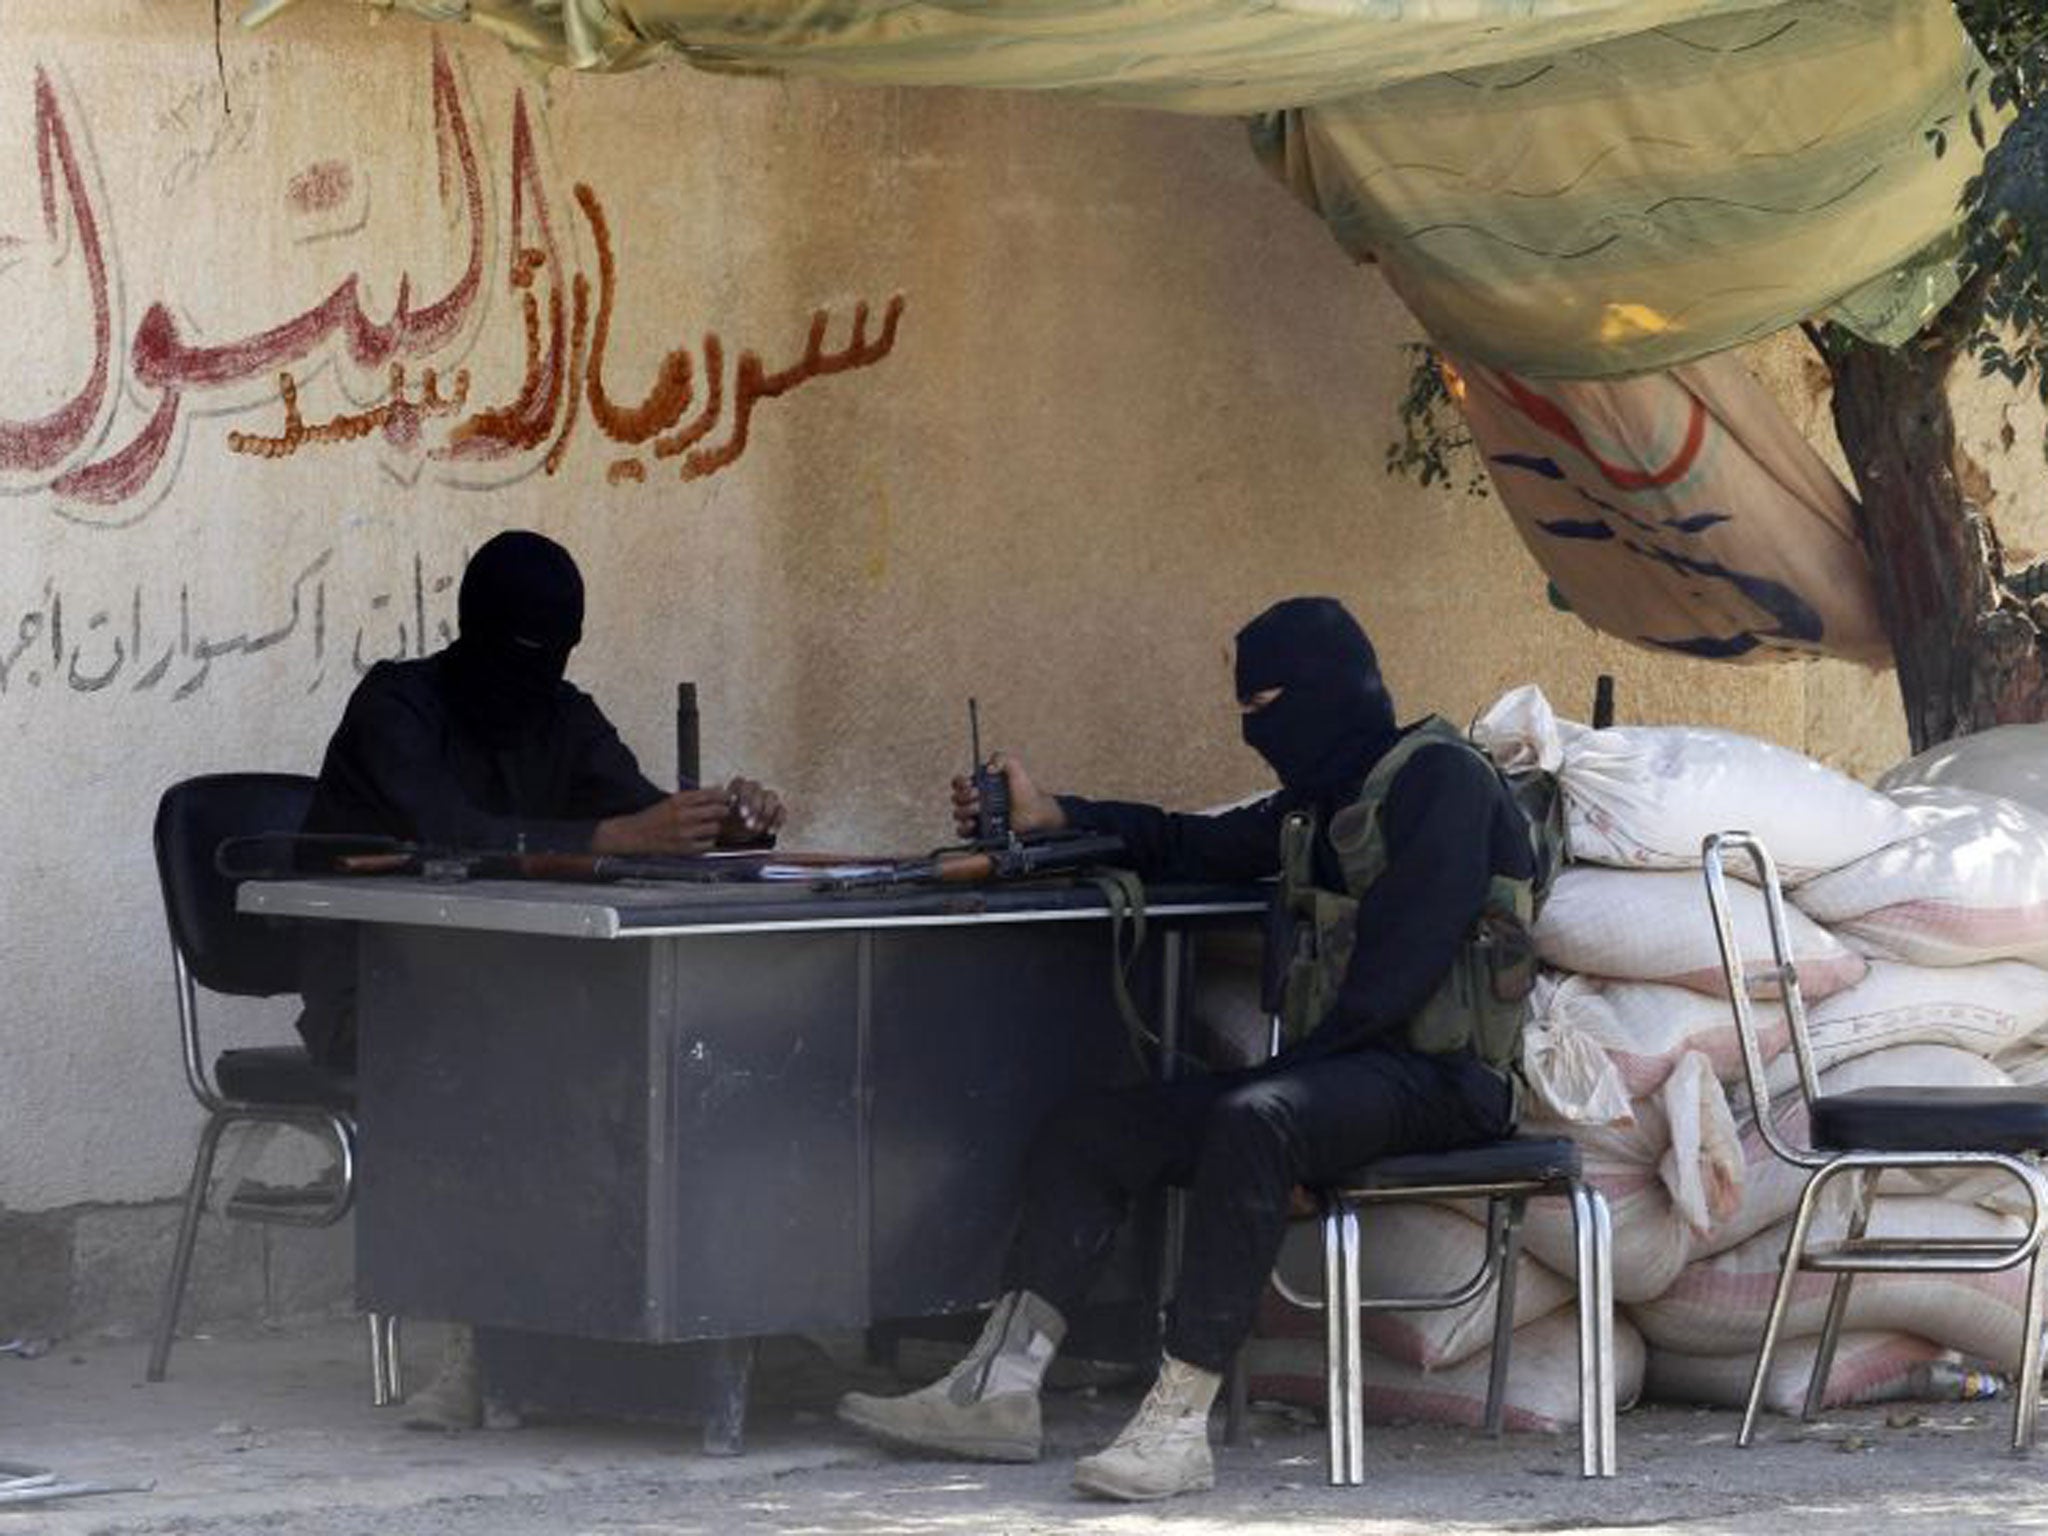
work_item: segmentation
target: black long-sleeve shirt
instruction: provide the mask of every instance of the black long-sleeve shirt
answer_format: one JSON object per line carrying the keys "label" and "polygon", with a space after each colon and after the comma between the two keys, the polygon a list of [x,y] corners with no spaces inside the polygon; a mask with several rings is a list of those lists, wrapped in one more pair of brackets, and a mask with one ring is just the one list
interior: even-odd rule
{"label": "black long-sleeve shirt", "polygon": [[451,677],[442,654],[421,660],[379,663],[358,684],[327,750],[305,826],[307,832],[379,834],[433,846],[478,850],[581,851],[588,848],[598,821],[648,808],[663,797],[590,697],[566,682],[559,689],[552,712],[507,744],[493,743],[468,726],[454,706]]}
{"label": "black long-sleeve shirt", "polygon": [[[598,821],[643,810],[665,796],[641,771],[632,753],[589,696],[565,682],[559,685],[553,709],[510,743],[494,743],[469,726],[457,709],[444,653],[421,660],[379,663],[356,686],[327,750],[304,826],[306,832],[379,834],[433,847],[473,850],[569,852],[588,850]],[[353,1072],[355,1052],[355,946],[352,928],[314,923],[301,938],[301,983],[305,1006],[298,1027],[316,1061],[338,1074]]]}
{"label": "black long-sleeve shirt", "polygon": [[[1394,778],[1382,810],[1388,865],[1360,900],[1355,948],[1335,1005],[1288,1057],[1300,1060],[1355,1048],[1400,1027],[1429,999],[1481,911],[1494,873],[1527,878],[1534,866],[1525,825],[1494,771],[1474,753],[1446,742],[1420,747]],[[1151,805],[1059,797],[1071,825],[1122,836],[1137,871],[1146,878],[1172,880],[1246,880],[1278,873],[1280,825],[1295,803],[1283,792],[1250,805],[1211,816],[1167,812]],[[1340,894],[1345,889],[1324,816],[1315,850],[1316,883]]]}

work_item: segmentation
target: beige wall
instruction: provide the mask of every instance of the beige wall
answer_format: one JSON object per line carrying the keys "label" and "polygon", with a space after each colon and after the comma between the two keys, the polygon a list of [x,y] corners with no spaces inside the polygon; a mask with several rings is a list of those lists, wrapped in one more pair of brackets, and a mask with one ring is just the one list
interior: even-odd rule
{"label": "beige wall", "polygon": [[[1305,589],[1345,596],[1377,637],[1403,709],[1469,715],[1508,685],[1534,680],[1579,715],[1601,670],[1616,673],[1624,719],[1714,721],[1800,745],[1810,730],[1805,676],[1656,658],[1594,636],[1544,603],[1544,582],[1490,503],[1419,491],[1381,471],[1409,325],[1383,288],[1256,170],[1236,128],[1037,99],[851,91],[701,78],[682,69],[537,85],[484,40],[306,6],[263,34],[224,36],[232,115],[223,115],[207,4],[15,2],[0,70],[1,311],[11,318],[0,418],[19,423],[55,410],[90,380],[95,338],[83,245],[68,213],[48,237],[37,199],[37,70],[45,71],[106,248],[114,388],[90,398],[91,431],[52,466],[0,434],[0,734],[8,753],[0,826],[7,1071],[0,1080],[0,1207],[163,1198],[179,1183],[196,1118],[178,1080],[148,831],[156,795],[178,776],[243,765],[311,769],[364,654],[417,648],[414,563],[431,634],[453,614],[444,581],[491,531],[534,524],[568,541],[586,566],[594,614],[574,666],[657,776],[669,774],[672,684],[701,684],[708,771],[746,769],[779,784],[795,807],[792,842],[925,847],[942,837],[941,783],[964,759],[964,698],[1053,785],[1203,804],[1259,786],[1260,766],[1237,741],[1226,676],[1228,635],[1266,601]],[[761,402],[744,455],[700,479],[594,431],[587,405],[551,474],[545,442],[482,465],[437,458],[456,416],[264,459],[232,450],[230,434],[281,434],[277,373],[294,373],[307,426],[377,408],[386,367],[352,364],[334,337],[173,363],[137,383],[137,323],[159,302],[189,342],[241,342],[305,315],[353,274],[369,319],[388,320],[403,274],[419,307],[447,292],[464,267],[466,221],[440,199],[431,74],[435,39],[447,48],[481,167],[486,257],[480,289],[453,332],[405,359],[412,398],[423,366],[470,370],[472,406],[518,394],[525,345],[509,255],[515,100],[532,114],[536,175],[561,259],[534,279],[540,302],[597,264],[572,188],[587,181],[609,215],[620,286],[604,377],[619,400],[638,400],[664,351],[716,330],[729,350],[756,348],[771,371],[799,360],[814,308],[840,347],[857,301],[906,303],[888,355]],[[168,377],[182,395],[165,454],[124,493],[94,504],[78,496],[143,429]],[[262,1035],[282,1017],[248,1009],[233,1033]]]}

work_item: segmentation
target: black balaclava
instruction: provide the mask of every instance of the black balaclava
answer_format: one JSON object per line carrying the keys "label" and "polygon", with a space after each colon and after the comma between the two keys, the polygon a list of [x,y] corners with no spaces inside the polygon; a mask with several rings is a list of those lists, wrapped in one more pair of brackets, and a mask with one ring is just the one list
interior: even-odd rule
{"label": "black balaclava", "polygon": [[581,637],[585,592],[578,568],[566,548],[537,533],[511,529],[489,539],[467,563],[458,592],[459,637],[447,650],[456,710],[493,741],[505,742],[549,718],[560,690],[569,654]]}
{"label": "black balaclava", "polygon": [[1382,682],[1374,650],[1366,634],[1340,602],[1326,597],[1298,597],[1279,602],[1246,625],[1236,637],[1236,687],[1241,702],[1272,687],[1284,690],[1276,701],[1242,718],[1243,739],[1271,765],[1286,789],[1318,798],[1356,785],[1397,734],[1392,701]]}

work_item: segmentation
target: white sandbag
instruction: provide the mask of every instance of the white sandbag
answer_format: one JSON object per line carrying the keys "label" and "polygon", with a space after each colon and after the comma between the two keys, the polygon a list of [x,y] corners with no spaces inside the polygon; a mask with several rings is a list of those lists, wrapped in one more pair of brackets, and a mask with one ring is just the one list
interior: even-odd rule
{"label": "white sandbag", "polygon": [[[1619,1300],[1630,1303],[1662,1294],[1712,1227],[1740,1209],[1743,1200],[1744,1152],[1725,1094],[1701,1055],[1693,1053],[1683,1058],[1656,1093],[1637,1101],[1628,1123],[1603,1126],[1559,1126],[1535,1118],[1524,1123],[1525,1135],[1570,1135],[1580,1146],[1585,1179],[1608,1200],[1612,1220],[1614,1289]],[[1570,1210],[1563,1201],[1532,1201],[1523,1228],[1527,1250],[1560,1273],[1571,1273],[1576,1260]]]}
{"label": "white sandbag", "polygon": [[[1684,1054],[1696,1052],[1705,1058],[1712,1075],[1725,1084],[1742,1081],[1744,1068],[1732,1010],[1725,997],[1710,996],[1686,988],[1647,982],[1610,981],[1594,977],[1562,975],[1547,989],[1538,987],[1531,1029],[1565,1031],[1595,1047],[1613,1067],[1615,1078],[1630,1100],[1656,1092]],[[1776,1005],[1759,1005],[1755,1012],[1760,1051],[1767,1064],[1788,1048],[1789,1028]]]}
{"label": "white sandbag", "polygon": [[[1675,1074],[1658,1094],[1636,1101],[1632,1123],[1597,1127],[1527,1123],[1527,1135],[1570,1135],[1581,1147],[1585,1177],[1608,1201],[1613,1222],[1613,1272],[1616,1297],[1628,1305],[1649,1300],[1671,1287],[1686,1264],[1727,1250],[1789,1217],[1804,1185],[1805,1171],[1772,1154],[1746,1110],[1746,1094],[1722,1095],[1718,1112],[1704,1090],[1713,1083],[1702,1058],[1696,1066]],[[1998,1067],[1965,1051],[1943,1045],[1908,1045],[1862,1055],[1821,1074],[1822,1092],[1843,1092],[1867,1085],[1998,1086],[2010,1080]],[[2009,1178],[1966,1171],[1887,1176],[1879,1188],[1888,1193],[1942,1193],[2007,1209],[2013,1199]],[[1531,1201],[1523,1231],[1527,1250],[1558,1273],[1570,1274],[1575,1254],[1569,1211],[1561,1200]],[[1784,1137],[1793,1145],[1805,1144],[1806,1111],[1793,1085],[1794,1060],[1788,1053],[1772,1066],[1773,1108]],[[1687,1089],[1701,1106],[1695,1115]]]}
{"label": "white sandbag", "polygon": [[[2010,1370],[2017,1368],[2025,1303],[2025,1266],[1988,1273],[1872,1273],[1855,1277],[1845,1324],[1850,1329],[1906,1332]],[[1652,1347],[1690,1354],[1731,1354],[1753,1349],[1761,1337],[1787,1236],[1786,1225],[1780,1222],[1722,1254],[1688,1265],[1663,1295],[1631,1308],[1632,1317]],[[1995,1239],[2023,1235],[2026,1222],[1948,1199],[1908,1196],[1879,1198],[1873,1209],[1869,1235]],[[1796,1276],[1784,1324],[1787,1340],[1817,1335],[1822,1327],[1834,1276],[1807,1271]],[[1840,1239],[1846,1226],[1839,1210],[1816,1218],[1814,1240]]]}
{"label": "white sandbag", "polygon": [[[1361,1209],[1361,1283],[1364,1296],[1420,1296],[1451,1293],[1477,1273],[1485,1251],[1486,1229],[1482,1219],[1443,1205],[1399,1204]],[[1368,1312],[1361,1316],[1366,1343],[1391,1358],[1428,1370],[1456,1364],[1490,1345],[1494,1323],[1494,1290],[1458,1308],[1400,1312]],[[1571,1283],[1524,1253],[1517,1259],[1514,1324],[1517,1329],[1566,1304],[1574,1294]],[[1291,1228],[1276,1267],[1295,1294],[1319,1298],[1323,1285],[1323,1255],[1320,1223]],[[1292,1307],[1274,1291],[1261,1307],[1259,1332],[1273,1336],[1321,1338],[1325,1324],[1320,1311]]]}
{"label": "white sandbag", "polygon": [[1540,687],[1527,683],[1503,694],[1474,720],[1469,733],[1473,742],[1484,750],[1504,772],[1522,772],[1539,770],[1555,774],[1563,769],[1568,742],[1588,733],[1589,727],[1559,719]]}
{"label": "white sandbag", "polygon": [[[1618,1064],[1598,1041],[1598,1030],[1583,1028],[1575,1003],[1586,995],[1586,980],[1549,973],[1540,977],[1532,1001],[1532,1013],[1524,1031],[1522,1072],[1527,1089],[1524,1116],[1549,1122],[1564,1133],[1577,1126],[1626,1125],[1633,1122],[1632,1096]],[[1554,1006],[1563,987],[1578,988],[1561,1008]],[[1600,1002],[1599,1009],[1611,1020],[1611,1010]]]}
{"label": "white sandbag", "polygon": [[[1575,1428],[1580,1421],[1576,1306],[1558,1310],[1514,1332],[1504,1399],[1504,1422],[1509,1430],[1556,1433]],[[1425,1371],[1367,1348],[1363,1353],[1362,1392],[1366,1420],[1373,1423],[1433,1423],[1476,1428],[1483,1423],[1490,1355],[1482,1351],[1458,1365],[1437,1371]],[[1321,1339],[1253,1337],[1246,1346],[1250,1394],[1256,1399],[1287,1402],[1322,1410],[1327,1400]],[[1623,1315],[1614,1318],[1614,1357],[1617,1404],[1626,1407],[1641,1393],[1646,1353],[1640,1335]]]}
{"label": "white sandbag", "polygon": [[1897,796],[1915,824],[1913,834],[1805,884],[1792,897],[1802,911],[1865,947],[1920,965],[1949,966],[2013,957],[2048,965],[2048,814],[2000,797],[1945,787],[1900,789]]}
{"label": "white sandbag", "polygon": [[[1726,997],[1726,984],[1703,880],[1692,872],[1632,872],[1578,865],[1560,875],[1534,927],[1539,958],[1559,970],[1604,978],[1651,982]],[[1869,963],[1797,909],[1786,908],[1788,937],[1806,999],[1815,1002],[1861,980]],[[1752,968],[1765,964],[1771,953],[1764,900],[1757,888],[1732,882],[1727,886],[1737,941]]]}
{"label": "white sandbag", "polygon": [[[1904,1333],[1845,1332],[1840,1338],[1824,1398],[1825,1407],[1895,1399],[1905,1391],[1916,1368],[1945,1354],[1939,1345]],[[1692,1355],[1655,1347],[1649,1350],[1643,1395],[1651,1401],[1737,1408],[1745,1404],[1754,1362],[1754,1349],[1740,1354]],[[1817,1349],[1817,1340],[1802,1339],[1783,1342],[1774,1353],[1762,1400],[1769,1411],[1793,1417],[1801,1412]]]}
{"label": "white sandbag", "polygon": [[1879,781],[1879,788],[1888,792],[1909,786],[1938,785],[2003,796],[2042,811],[2048,811],[2048,724],[2031,723],[2002,726],[1944,742],[1890,769]]}
{"label": "white sandbag", "polygon": [[[2048,971],[2026,962],[2005,960],[1955,967],[1928,967],[1874,960],[1865,979],[1809,1008],[1809,1038],[1821,1070],[1859,1055],[1904,1044],[1944,1044],[1999,1062],[2024,1051],[2048,1025]],[[1757,1019],[1782,1025],[1782,1013],[1773,1003],[1758,1004]]]}
{"label": "white sandbag", "polygon": [[1744,735],[1703,727],[1616,727],[1597,731],[1557,719],[1539,690],[1527,686],[1503,696],[1476,723],[1473,735],[1500,761],[1554,768],[1565,794],[1567,842],[1573,860],[1637,869],[1697,868],[1703,839],[1714,832],[1738,827],[1756,833],[1770,850],[1788,885],[1839,867],[1911,832],[1903,813],[1884,796],[1794,751]]}

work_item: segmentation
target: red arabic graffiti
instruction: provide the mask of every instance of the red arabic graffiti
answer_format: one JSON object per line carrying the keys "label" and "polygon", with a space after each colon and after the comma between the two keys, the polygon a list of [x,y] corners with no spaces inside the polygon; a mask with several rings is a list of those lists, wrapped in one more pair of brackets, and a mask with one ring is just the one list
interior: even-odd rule
{"label": "red arabic graffiti", "polygon": [[38,421],[19,423],[0,421],[0,468],[44,471],[60,463],[81,445],[97,418],[106,393],[112,349],[112,325],[106,264],[98,225],[55,94],[46,74],[38,69],[35,84],[36,149],[44,232],[53,241],[60,237],[57,176],[62,176],[62,192],[86,267],[94,315],[94,363],[87,381],[71,400]]}
{"label": "red arabic graffiti", "polygon": [[[187,341],[170,306],[160,300],[148,304],[129,339],[126,373],[149,414],[132,436],[105,452],[85,447],[109,406],[115,369],[110,280],[101,228],[57,94],[40,70],[35,87],[36,146],[44,235],[55,244],[70,230],[83,261],[94,317],[94,366],[75,396],[40,420],[0,423],[0,472],[35,478],[68,501],[101,507],[128,502],[159,484],[189,398],[275,376],[283,421],[276,432],[230,431],[225,444],[233,454],[272,460],[378,436],[390,448],[452,463],[500,462],[534,454],[551,476],[563,464],[586,403],[595,432],[658,460],[678,459],[683,480],[717,473],[744,455],[758,406],[811,379],[872,366],[893,351],[905,298],[892,296],[871,339],[869,304],[857,303],[843,344],[828,349],[831,313],[814,310],[800,356],[773,369],[751,347],[739,350],[727,384],[725,346],[717,330],[706,330],[697,356],[685,345],[666,352],[640,402],[621,406],[605,388],[606,350],[617,310],[618,275],[611,227],[595,190],[579,182],[574,195],[597,255],[596,299],[558,237],[523,90],[512,99],[506,281],[524,332],[524,369],[511,399],[471,408],[471,374],[458,368],[445,389],[430,359],[457,342],[484,292],[487,221],[483,176],[453,68],[437,44],[429,70],[441,200],[464,221],[468,253],[462,271],[444,294],[416,308],[409,275],[401,273],[389,318],[374,320],[363,308],[361,274],[352,271],[311,307],[255,334],[209,345]],[[388,369],[388,391],[374,406],[314,421],[303,413],[298,371],[334,342],[359,369]],[[292,181],[293,206],[329,206],[346,195],[348,172],[341,162],[321,161]],[[609,484],[644,482],[648,465],[633,456],[607,465]]]}

